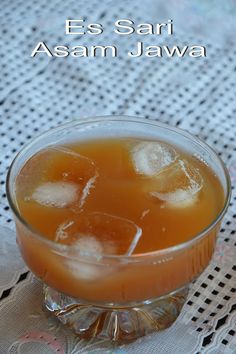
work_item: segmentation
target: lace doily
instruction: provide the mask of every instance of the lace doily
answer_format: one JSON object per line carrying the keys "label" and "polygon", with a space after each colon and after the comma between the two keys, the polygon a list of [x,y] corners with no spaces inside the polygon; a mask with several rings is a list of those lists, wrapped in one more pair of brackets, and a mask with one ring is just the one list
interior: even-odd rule
{"label": "lace doily", "polygon": [[[0,6],[1,43],[3,48],[0,59],[1,74],[0,89],[0,269],[0,353],[71,353],[148,353],[169,354],[236,353],[236,265],[236,196],[234,186],[236,182],[236,103],[236,48],[234,39],[236,6],[235,1],[189,1],[181,0],[136,2],[132,1],[91,0],[87,2],[75,0],[62,1],[32,0],[2,0]],[[6,200],[5,185],[6,172],[14,156],[27,141],[42,132],[66,121],[81,117],[110,114],[122,114],[157,119],[172,125],[176,125],[197,135],[214,148],[222,158],[230,171],[233,188],[232,200],[220,232],[213,260],[206,270],[194,284],[184,309],[175,324],[167,330],[139,340],[131,345],[112,348],[108,342],[102,341],[85,342],[77,338],[55,320],[42,311],[42,286],[25,267],[15,244],[14,222]],[[207,58],[129,58],[124,55],[114,58],[50,58],[39,55],[34,58],[29,57],[38,41],[45,41],[48,46],[63,44],[67,45],[113,44],[121,48],[124,53],[133,48],[139,39],[136,35],[118,37],[111,32],[112,23],[119,18],[131,18],[137,23],[149,22],[156,23],[172,18],[175,24],[175,34],[171,36],[144,36],[141,40],[149,45],[197,44],[207,46]],[[66,36],[64,29],[65,19],[87,17],[90,22],[102,23],[107,30],[100,36],[91,37],[83,36]]]}

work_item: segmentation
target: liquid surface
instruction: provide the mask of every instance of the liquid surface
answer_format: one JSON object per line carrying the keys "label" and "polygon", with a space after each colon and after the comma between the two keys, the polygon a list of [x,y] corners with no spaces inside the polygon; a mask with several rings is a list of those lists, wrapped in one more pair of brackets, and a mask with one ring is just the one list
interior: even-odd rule
{"label": "liquid surface", "polygon": [[222,208],[224,199],[223,191],[220,183],[209,167],[193,157],[175,147],[159,141],[148,141],[133,139],[96,140],[63,146],[55,146],[42,150],[28,160],[20,172],[16,180],[16,198],[18,210],[23,218],[36,230],[46,238],[64,244],[72,245],[80,252],[84,253],[128,255],[153,251],[173,246],[191,239],[205,228],[215,219]]}

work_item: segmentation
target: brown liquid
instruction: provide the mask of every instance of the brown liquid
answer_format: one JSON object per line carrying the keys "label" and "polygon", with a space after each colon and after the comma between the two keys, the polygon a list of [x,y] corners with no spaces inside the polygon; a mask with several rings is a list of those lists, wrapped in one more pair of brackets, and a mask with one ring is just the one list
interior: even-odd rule
{"label": "brown liquid", "polygon": [[[78,161],[75,156],[56,150],[45,150],[33,156],[25,165],[16,180],[16,198],[20,214],[32,228],[46,238],[63,244],[74,245],[83,235],[87,237],[94,236],[99,242],[99,249],[95,248],[95,252],[114,254],[127,254],[137,230],[141,230],[141,235],[131,253],[139,254],[162,249],[188,241],[212,223],[223,207],[224,195],[221,184],[210,168],[195,158],[175,148],[179,159],[189,164],[200,173],[202,186],[190,204],[169,203],[154,196],[156,181],[156,176],[147,177],[136,172],[132,161],[130,151],[140,140],[128,139],[114,139],[112,140],[97,140],[69,145],[65,147],[87,158]],[[195,248],[176,256],[176,259],[158,263],[158,269],[143,265],[134,269],[126,264],[126,271],[122,270],[111,274],[105,272],[96,285],[96,277],[92,279],[76,277],[68,269],[68,264],[63,267],[61,259],[56,259],[47,246],[38,241],[26,238],[26,232],[18,225],[23,255],[33,271],[51,285],[60,290],[73,296],[88,299],[95,297],[98,301],[122,301],[148,298],[158,296],[184,284],[199,273],[212,254],[216,229],[209,233],[208,239],[200,241]],[[64,207],[42,205],[33,197],[35,189],[44,183],[61,181],[80,186],[77,192],[77,199]],[[95,173],[96,175],[83,204],[81,203],[82,193],[88,181]],[[153,286],[153,279],[158,279],[159,285]],[[143,278],[143,286],[138,286]],[[57,233],[60,226],[62,233]],[[188,271],[183,271],[187,265]],[[92,295],[91,291],[97,294]]]}

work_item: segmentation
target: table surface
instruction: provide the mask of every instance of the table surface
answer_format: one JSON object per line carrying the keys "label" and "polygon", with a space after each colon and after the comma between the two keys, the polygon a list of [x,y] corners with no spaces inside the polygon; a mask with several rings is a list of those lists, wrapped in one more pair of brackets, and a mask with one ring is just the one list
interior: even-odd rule
{"label": "table surface", "polygon": [[[1,71],[0,90],[0,271],[0,353],[143,353],[191,354],[204,353],[236,353],[236,264],[236,211],[235,206],[236,196],[234,187],[236,179],[236,62],[235,29],[236,1],[199,1],[169,0],[168,5],[161,1],[127,1],[95,0],[85,1],[69,0],[65,1],[3,0],[0,4],[1,51],[0,64]],[[200,137],[216,150],[229,169],[233,186],[231,203],[220,230],[215,254],[209,266],[192,287],[188,300],[175,324],[168,330],[143,338],[132,344],[114,348],[105,340],[85,342],[77,338],[55,320],[48,317],[42,310],[42,286],[25,267],[15,243],[14,225],[6,198],[5,183],[7,170],[13,158],[22,146],[38,134],[59,124],[76,118],[110,114],[121,114],[151,118],[182,128]],[[137,35],[118,37],[111,31],[112,23],[119,18],[132,18],[137,23],[147,22],[156,23],[172,18],[174,22],[174,36],[143,36],[142,41],[148,45],[204,45],[207,49],[207,58],[128,58],[126,54],[140,39]],[[73,45],[116,44],[120,54],[117,58],[51,58],[44,56],[29,57],[38,41],[45,41],[49,47],[61,44]],[[90,22],[102,23],[105,29],[101,37],[73,36],[69,37],[64,34],[64,23],[67,18],[87,17]]]}

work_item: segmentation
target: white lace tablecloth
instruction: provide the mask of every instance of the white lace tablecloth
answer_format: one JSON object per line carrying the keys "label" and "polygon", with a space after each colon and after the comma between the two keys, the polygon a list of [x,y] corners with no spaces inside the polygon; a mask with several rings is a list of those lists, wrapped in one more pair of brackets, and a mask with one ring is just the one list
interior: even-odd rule
{"label": "white lace tablecloth", "polygon": [[[232,0],[190,1],[182,0],[156,1],[66,0],[0,0],[0,29],[1,33],[0,74],[0,243],[0,353],[40,354],[45,353],[109,353],[124,354],[133,353],[174,354],[236,353],[236,196],[234,186],[236,182],[236,52],[235,38],[236,28],[236,2]],[[210,265],[193,286],[187,302],[175,324],[167,330],[141,339],[132,344],[114,348],[106,341],[81,341],[42,310],[42,286],[25,267],[15,243],[14,225],[5,195],[5,180],[8,167],[16,153],[27,141],[42,132],[63,122],[81,117],[108,114],[121,114],[151,118],[181,127],[202,138],[219,153],[229,169],[232,179],[233,191],[231,203],[219,234],[216,251]],[[175,28],[173,36],[146,36],[141,39],[149,45],[194,44],[205,45],[207,49],[207,58],[129,58],[124,55],[114,58],[49,58],[41,55],[31,58],[30,54],[38,41],[45,41],[49,46],[63,44],[115,44],[125,53],[140,39],[136,35],[119,37],[111,31],[112,23],[118,19],[131,18],[137,23],[146,22],[161,23],[173,18]],[[88,21],[102,23],[107,30],[100,36],[66,36],[64,29],[65,19],[87,17]]]}

